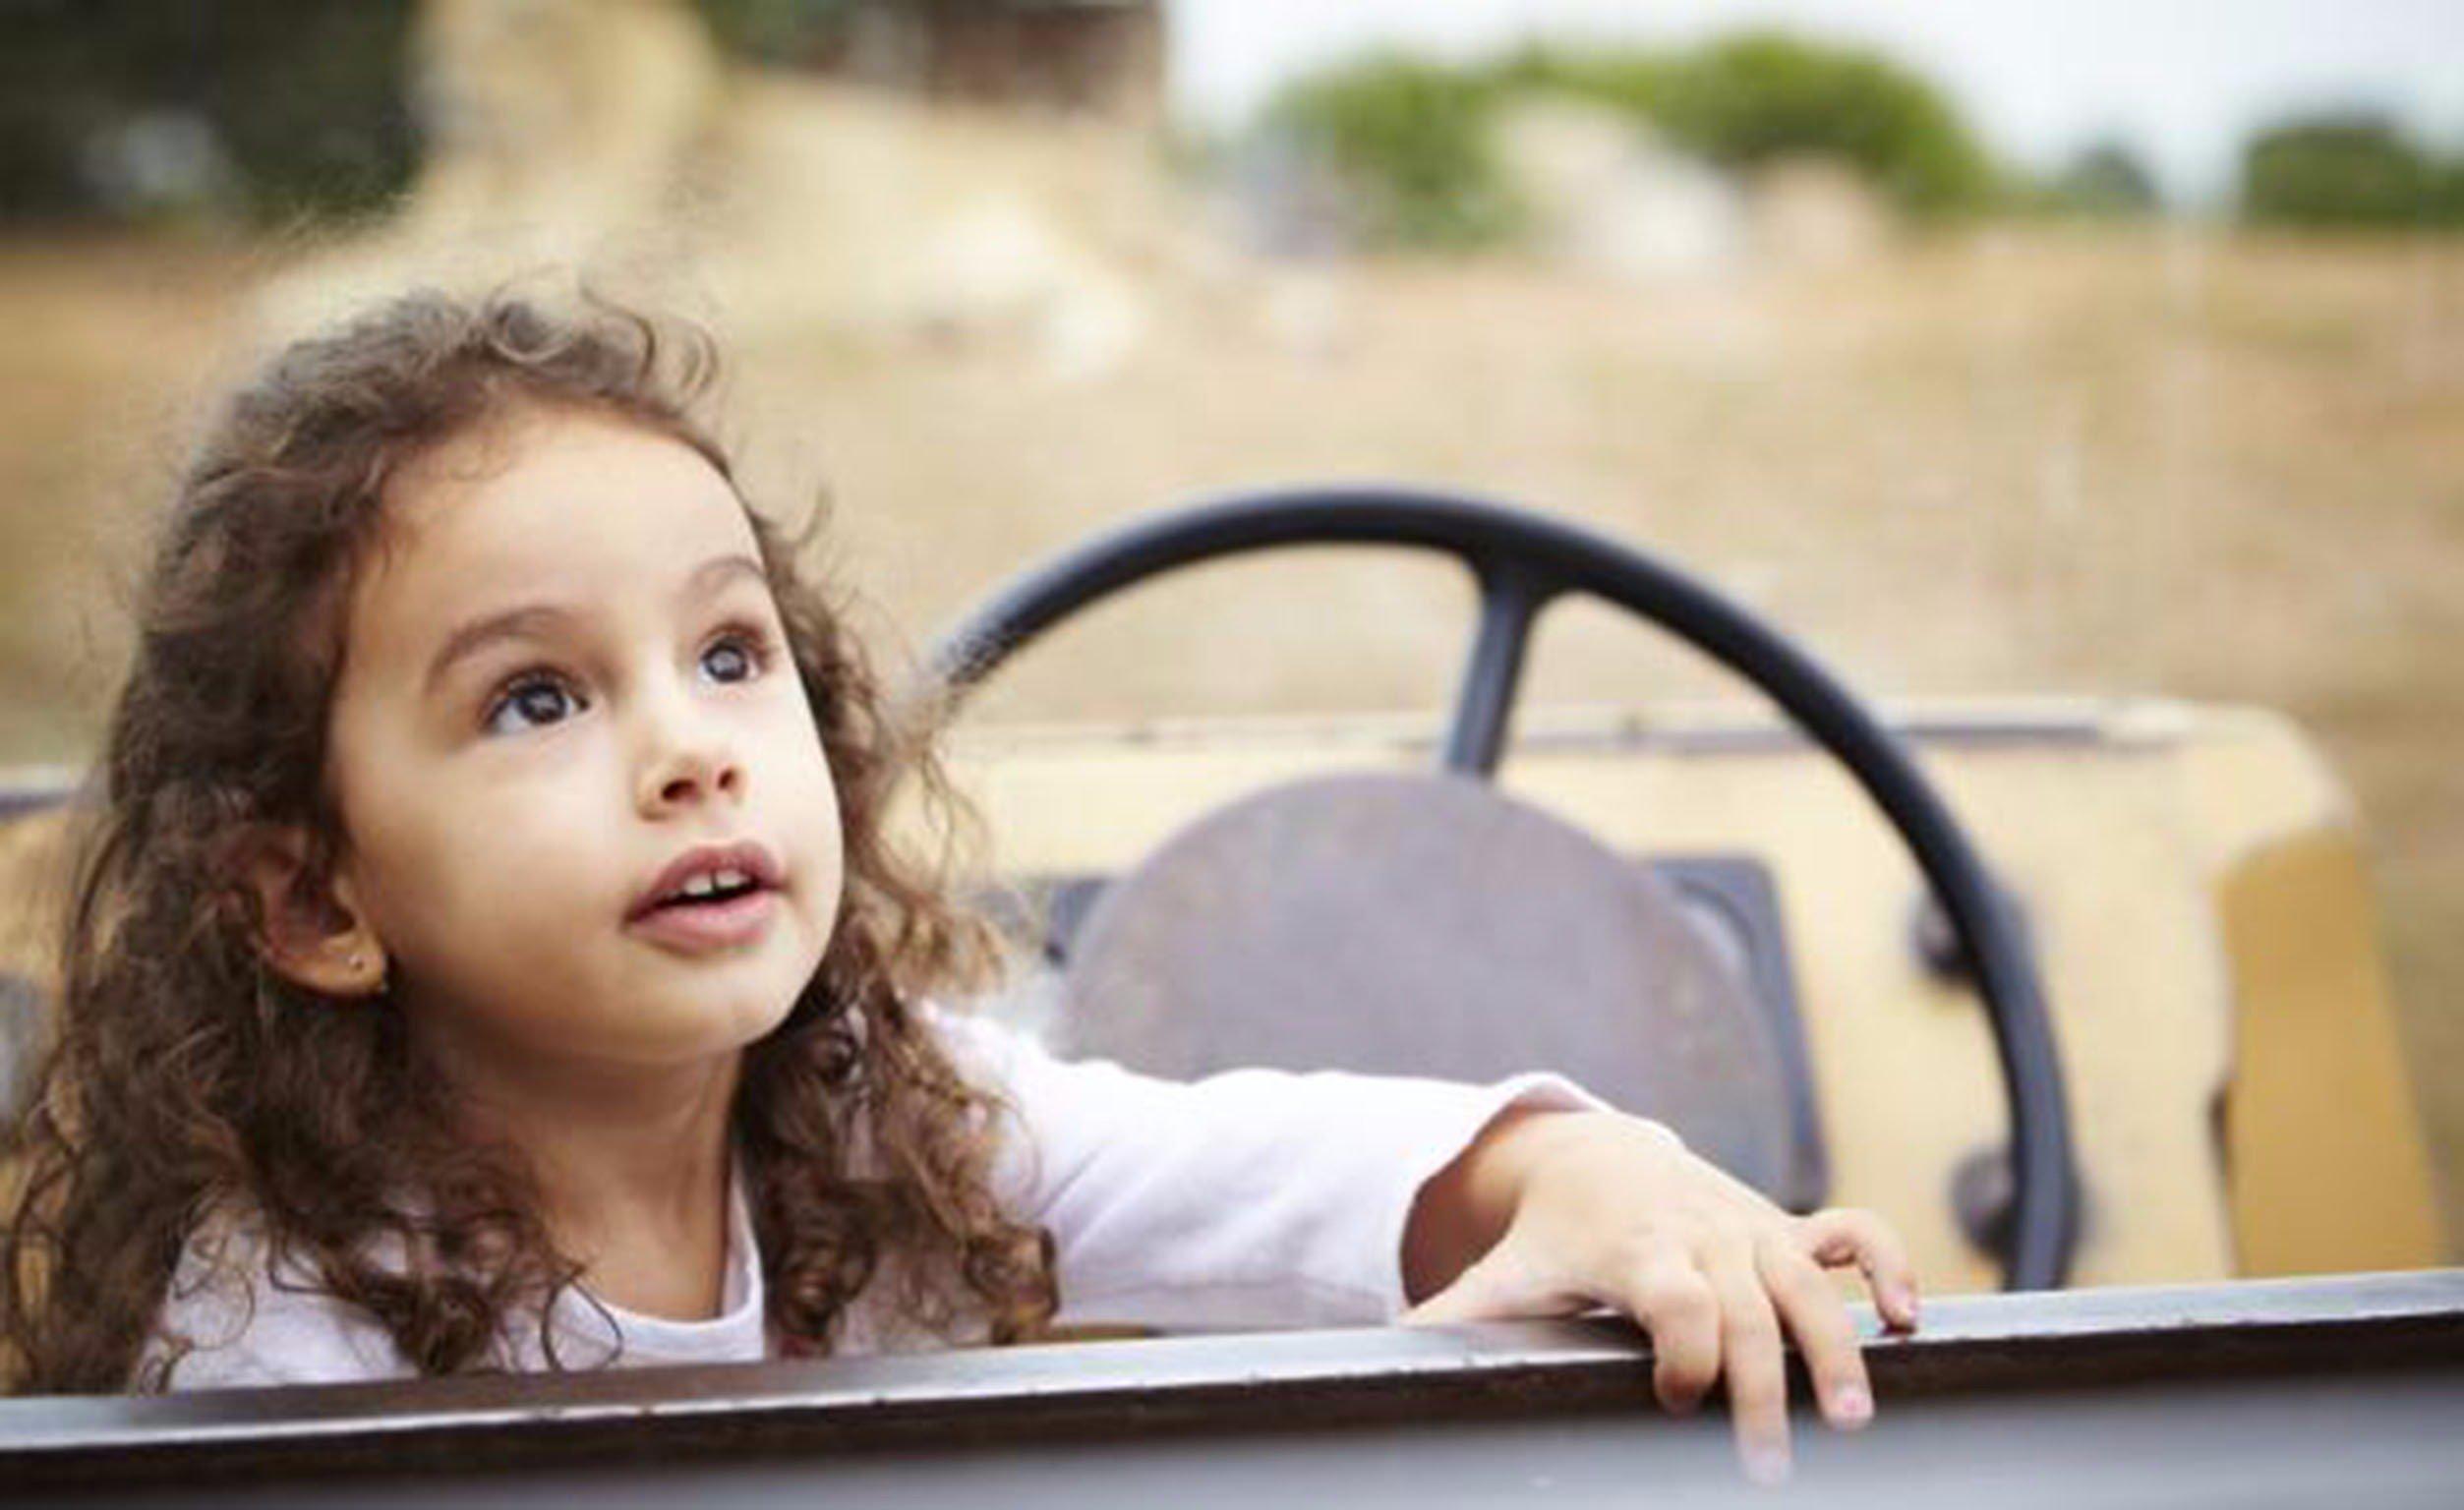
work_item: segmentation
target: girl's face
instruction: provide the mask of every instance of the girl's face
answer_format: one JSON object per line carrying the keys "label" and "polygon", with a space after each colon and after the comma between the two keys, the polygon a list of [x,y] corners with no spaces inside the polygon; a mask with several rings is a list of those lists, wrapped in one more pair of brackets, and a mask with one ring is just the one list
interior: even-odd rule
{"label": "girl's face", "polygon": [[[688,444],[612,417],[539,408],[441,447],[408,470],[386,494],[388,532],[354,592],[332,718],[329,774],[347,837],[335,893],[383,951],[414,1032],[498,1069],[680,1066],[734,1051],[777,1025],[819,966],[843,884],[839,819],[829,768],[742,506],[729,484]],[[760,891],[742,900],[653,906],[695,867],[750,876]]]}

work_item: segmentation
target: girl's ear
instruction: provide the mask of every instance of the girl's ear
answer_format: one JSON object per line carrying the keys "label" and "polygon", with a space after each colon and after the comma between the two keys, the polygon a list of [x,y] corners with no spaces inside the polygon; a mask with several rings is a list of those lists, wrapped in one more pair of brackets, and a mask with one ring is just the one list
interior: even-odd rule
{"label": "girl's ear", "polygon": [[372,997],[382,993],[386,985],[387,958],[357,899],[351,877],[339,871],[323,873],[310,863],[311,845],[304,832],[288,827],[262,830],[244,846],[241,877],[255,898],[257,926],[254,942],[268,967],[294,984],[332,998]]}

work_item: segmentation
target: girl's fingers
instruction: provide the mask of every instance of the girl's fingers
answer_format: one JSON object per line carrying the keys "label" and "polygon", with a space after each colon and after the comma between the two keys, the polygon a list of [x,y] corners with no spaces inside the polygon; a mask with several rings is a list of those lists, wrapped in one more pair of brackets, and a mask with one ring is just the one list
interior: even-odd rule
{"label": "girl's fingers", "polygon": [[1679,1415],[1691,1414],[1718,1379],[1721,1361],[1722,1308],[1713,1289],[1691,1259],[1680,1249],[1667,1246],[1636,1267],[1622,1293],[1614,1298],[1651,1336],[1655,1360],[1654,1390],[1665,1409]]}
{"label": "girl's fingers", "polygon": [[1789,1473],[1787,1380],[1779,1321],[1757,1271],[1749,1242],[1728,1242],[1705,1248],[1698,1257],[1719,1301],[1722,1314],[1721,1349],[1737,1447],[1748,1478],[1766,1485],[1785,1481]]}
{"label": "girl's fingers", "polygon": [[1838,1293],[1804,1252],[1778,1233],[1767,1234],[1756,1243],[1755,1258],[1761,1281],[1797,1346],[1822,1413],[1833,1426],[1844,1429],[1860,1428],[1872,1418],[1872,1395],[1859,1341]]}
{"label": "girl's fingers", "polygon": [[1801,1219],[1795,1226],[1801,1246],[1814,1262],[1826,1267],[1841,1267],[1852,1262],[1859,1267],[1885,1320],[1898,1330],[1914,1330],[1919,1317],[1915,1269],[1896,1232],[1878,1216],[1860,1208],[1826,1208]]}

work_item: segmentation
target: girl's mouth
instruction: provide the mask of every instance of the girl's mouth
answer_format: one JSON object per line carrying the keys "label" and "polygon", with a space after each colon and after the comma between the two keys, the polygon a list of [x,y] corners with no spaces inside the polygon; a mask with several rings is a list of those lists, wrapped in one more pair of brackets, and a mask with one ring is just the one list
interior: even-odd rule
{"label": "girl's mouth", "polygon": [[784,867],[766,845],[749,839],[729,843],[703,844],[676,855],[651,880],[639,888],[624,920],[627,929],[671,949],[698,953],[740,946],[760,937],[778,908],[776,899],[786,880]]}
{"label": "girl's mouth", "polygon": [[627,930],[650,942],[680,953],[703,954],[735,948],[757,941],[775,921],[780,895],[776,889],[757,885],[733,892],[669,900],[635,916],[627,922]]}

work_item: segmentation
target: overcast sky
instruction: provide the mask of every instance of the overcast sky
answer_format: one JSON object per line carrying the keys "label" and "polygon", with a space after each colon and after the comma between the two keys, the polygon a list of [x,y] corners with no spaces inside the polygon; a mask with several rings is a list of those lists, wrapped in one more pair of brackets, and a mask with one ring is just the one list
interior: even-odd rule
{"label": "overcast sky", "polygon": [[1224,127],[1239,122],[1281,79],[1346,54],[1388,43],[1458,56],[1488,51],[1531,35],[1685,39],[1767,24],[1873,45],[1917,67],[1948,88],[1995,149],[2025,163],[2048,166],[2102,136],[2125,137],[2175,193],[2207,198],[2229,187],[2242,141],[2253,127],[2292,109],[2362,102],[2388,109],[2450,149],[2464,149],[2464,0],[1166,0],[1175,109],[1197,124]]}

